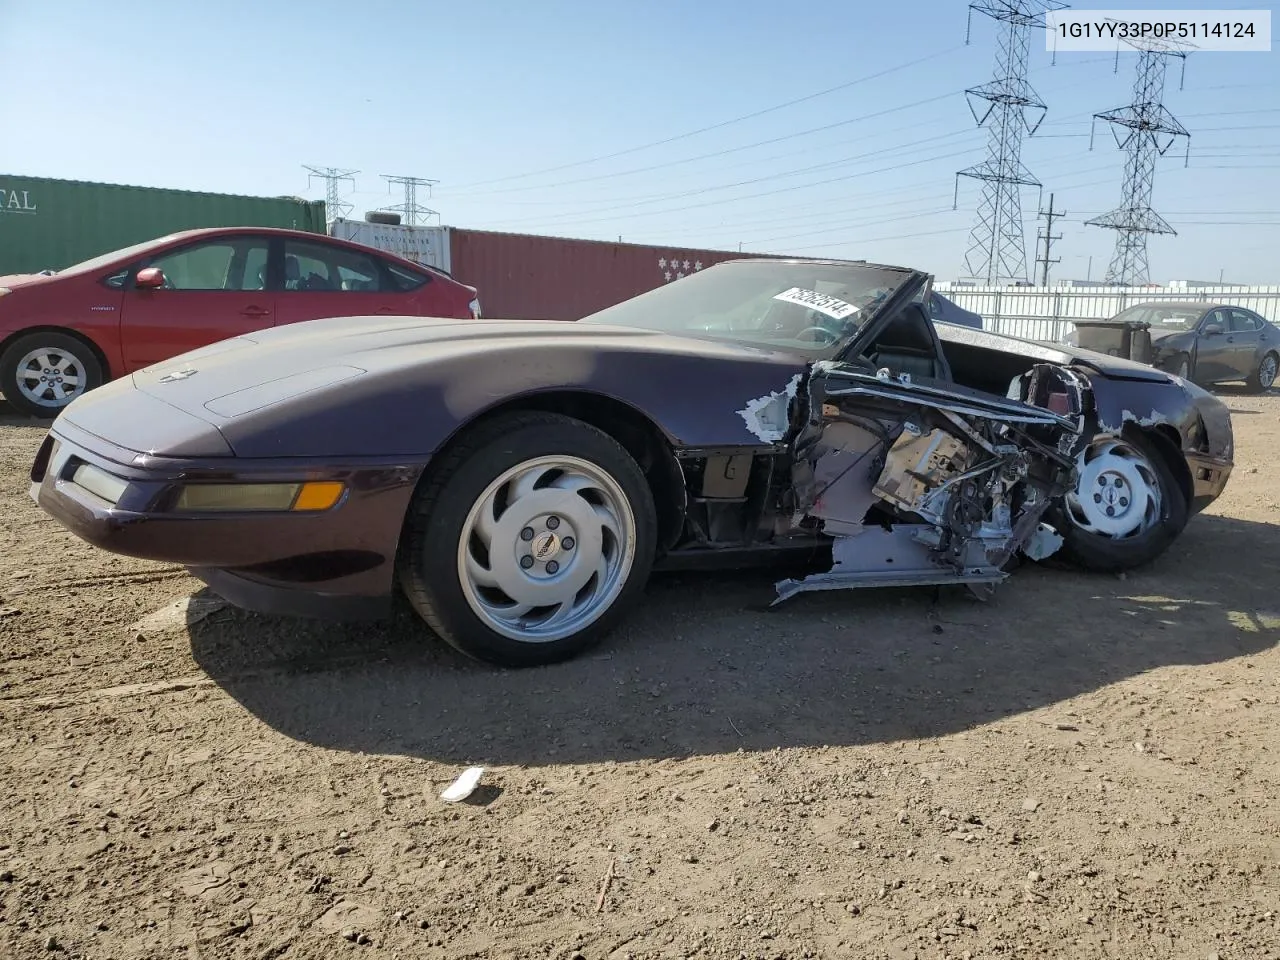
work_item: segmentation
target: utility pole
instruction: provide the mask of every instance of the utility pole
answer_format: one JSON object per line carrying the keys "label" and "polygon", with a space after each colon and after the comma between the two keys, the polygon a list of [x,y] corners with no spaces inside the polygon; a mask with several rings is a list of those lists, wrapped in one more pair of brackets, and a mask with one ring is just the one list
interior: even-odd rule
{"label": "utility pole", "polygon": [[1038,216],[1046,221],[1044,233],[1037,235],[1037,247],[1043,240],[1043,255],[1035,261],[1041,265],[1041,286],[1049,287],[1049,265],[1059,263],[1061,258],[1050,259],[1051,245],[1053,241],[1063,239],[1061,234],[1053,235],[1052,226],[1054,220],[1065,216],[1065,211],[1056,211],[1054,205],[1054,194],[1051,192],[1048,210],[1038,210]]}
{"label": "utility pole", "polygon": [[360,172],[356,170],[346,170],[333,167],[303,166],[309,172],[308,187],[316,177],[325,181],[326,193],[326,219],[331,222],[337,218],[346,216],[353,208],[352,204],[342,200],[339,191],[339,185],[344,181],[348,181],[354,190],[353,176]]}
{"label": "utility pole", "polygon": [[389,211],[402,213],[405,225],[418,225],[431,216],[438,216],[438,212],[418,204],[416,200],[418,187],[427,187],[429,197],[431,187],[439,181],[407,176],[382,175],[387,182],[389,192],[393,184],[400,185],[404,188],[404,204],[382,208]]}

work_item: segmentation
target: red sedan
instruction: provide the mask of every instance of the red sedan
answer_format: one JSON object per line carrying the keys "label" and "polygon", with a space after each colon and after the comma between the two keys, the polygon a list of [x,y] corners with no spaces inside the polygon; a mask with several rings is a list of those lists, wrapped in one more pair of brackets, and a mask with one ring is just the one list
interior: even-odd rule
{"label": "red sedan", "polygon": [[188,230],[106,254],[51,274],[0,277],[0,392],[19,412],[50,418],[77,397],[109,380],[220,340],[284,324],[336,316],[401,315],[475,319],[481,314],[476,289],[433,269],[358,244],[321,235],[281,229],[244,227]]}

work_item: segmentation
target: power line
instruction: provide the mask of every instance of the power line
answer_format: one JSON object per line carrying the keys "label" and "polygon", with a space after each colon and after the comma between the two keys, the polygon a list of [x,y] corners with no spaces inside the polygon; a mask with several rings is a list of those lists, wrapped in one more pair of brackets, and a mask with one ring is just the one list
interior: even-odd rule
{"label": "power line", "polygon": [[449,198],[462,198],[470,196],[488,196],[511,192],[548,189],[617,178],[725,156],[734,153],[782,142],[897,113],[960,96],[954,90],[949,92],[920,100],[792,133],[746,144],[689,157],[629,170],[543,185],[505,188],[494,191],[484,191],[478,194],[448,193]]}
{"label": "power line", "polygon": [[771,113],[910,68],[928,62],[933,62],[963,48],[960,44],[823,90],[691,131],[611,153],[529,172],[465,184],[461,187],[473,187],[532,177],[613,159],[682,140]]}
{"label": "power line", "polygon": [[[854,174],[848,174],[823,180],[744,195],[707,201],[678,207],[632,213],[631,217],[659,215],[680,212],[796,191],[860,178],[935,162],[955,159],[970,151],[953,152]],[[558,222],[562,225],[585,224],[614,221],[617,217],[589,218]],[[757,179],[756,183],[776,179],[788,174],[780,174]],[[619,209],[632,209],[638,205],[632,204]],[[546,218],[533,222],[547,222]],[[508,223],[518,223],[522,221],[508,221]],[[591,211],[597,213],[606,211]]]}

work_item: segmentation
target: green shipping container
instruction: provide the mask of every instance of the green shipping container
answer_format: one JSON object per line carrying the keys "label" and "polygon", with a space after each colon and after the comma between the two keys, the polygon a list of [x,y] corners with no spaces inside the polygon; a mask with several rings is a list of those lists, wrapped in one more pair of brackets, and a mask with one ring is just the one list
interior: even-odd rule
{"label": "green shipping container", "polygon": [[243,196],[0,174],[0,275],[62,269],[80,261],[181,230],[225,226],[255,226],[289,228],[318,233],[326,232],[324,201]]}

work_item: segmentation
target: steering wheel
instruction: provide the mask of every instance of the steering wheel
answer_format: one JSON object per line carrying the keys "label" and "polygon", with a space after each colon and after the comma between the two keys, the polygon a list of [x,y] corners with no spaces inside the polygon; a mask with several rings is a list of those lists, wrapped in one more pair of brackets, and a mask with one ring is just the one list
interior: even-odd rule
{"label": "steering wheel", "polygon": [[834,342],[838,339],[838,335],[834,333],[827,328],[819,325],[814,325],[802,329],[797,335],[797,339],[803,339],[805,334],[816,331],[817,333],[821,334],[823,339],[820,341],[815,337],[815,341],[825,344],[829,344]]}

